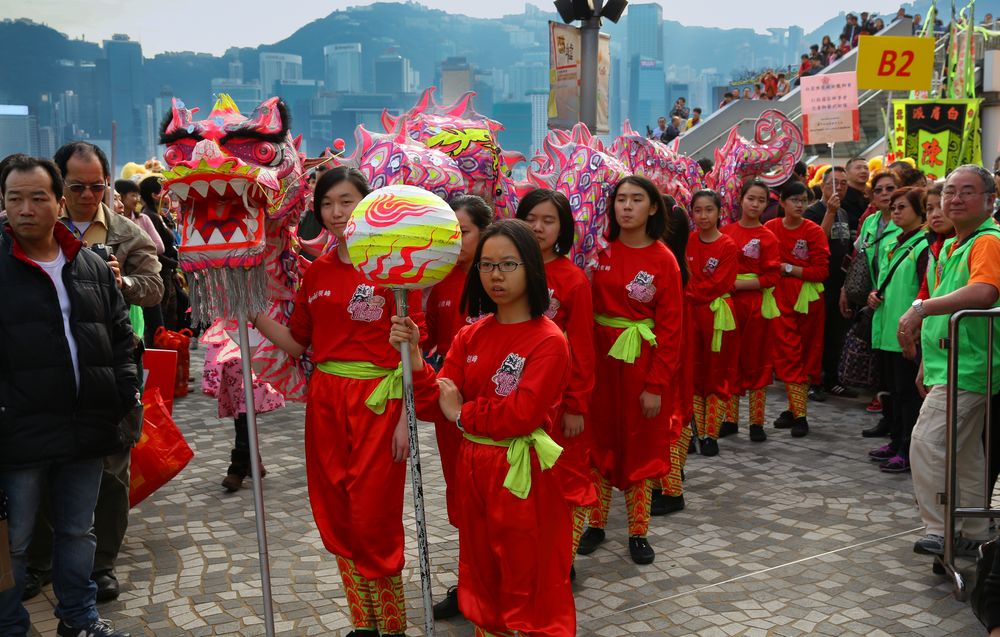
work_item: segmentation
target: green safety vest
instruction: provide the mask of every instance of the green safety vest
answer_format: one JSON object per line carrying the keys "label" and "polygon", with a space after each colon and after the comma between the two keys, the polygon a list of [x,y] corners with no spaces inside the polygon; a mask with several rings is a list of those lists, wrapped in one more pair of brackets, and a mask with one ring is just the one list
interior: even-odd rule
{"label": "green safety vest", "polygon": [[[887,259],[885,268],[879,271],[876,289],[880,289],[885,285],[882,296],[883,302],[875,311],[872,318],[872,333],[871,342],[874,349],[892,352],[902,352],[897,336],[898,323],[903,314],[910,308],[919,291],[919,279],[917,269],[917,259],[927,248],[927,236],[919,231],[894,250],[885,249]],[[886,285],[886,279],[891,273],[891,277]]]}
{"label": "green safety vest", "polygon": [[876,288],[878,273],[884,271],[887,260],[888,246],[895,244],[895,237],[902,231],[890,219],[880,235],[878,231],[878,224],[882,214],[877,211],[864,220],[859,235],[861,242],[861,249],[865,251],[872,283],[872,289]]}
{"label": "green safety vest", "polygon": [[[956,247],[953,253],[948,257],[949,251],[956,241],[954,237],[946,241],[937,260],[931,255],[927,270],[928,284],[932,298],[940,297],[959,289],[968,284],[970,274],[968,262],[970,248],[984,235],[989,234],[1000,237],[1000,231],[990,217],[977,229],[972,237]],[[958,385],[961,390],[987,394],[986,381],[987,349],[987,318],[967,318],[960,322],[958,331],[959,355]],[[942,340],[948,338],[950,315],[926,316],[923,321],[921,339],[925,386],[947,384],[948,350],[942,347]],[[993,369],[991,394],[1000,390],[1000,323],[994,326]],[[1000,307],[1000,300],[992,306]]]}

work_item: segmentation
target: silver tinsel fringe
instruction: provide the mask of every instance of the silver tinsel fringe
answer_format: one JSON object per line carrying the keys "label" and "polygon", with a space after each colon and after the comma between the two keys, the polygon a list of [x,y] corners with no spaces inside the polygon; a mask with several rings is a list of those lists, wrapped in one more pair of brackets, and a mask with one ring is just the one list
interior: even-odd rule
{"label": "silver tinsel fringe", "polygon": [[264,265],[251,268],[214,268],[188,273],[192,316],[191,321],[193,326],[210,325],[216,318],[230,318],[235,319],[241,316],[250,318],[267,309],[268,303],[267,280]]}

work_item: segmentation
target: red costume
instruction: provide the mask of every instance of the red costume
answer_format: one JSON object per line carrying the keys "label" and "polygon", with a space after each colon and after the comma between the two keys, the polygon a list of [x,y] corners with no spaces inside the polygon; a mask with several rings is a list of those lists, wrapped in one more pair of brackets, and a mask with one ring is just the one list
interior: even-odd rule
{"label": "red costume", "polygon": [[[670,468],[670,442],[679,435],[679,420],[674,412],[680,405],[670,405],[678,379],[683,331],[684,306],[679,265],[670,250],[658,240],[643,248],[632,248],[616,239],[601,255],[592,279],[595,319],[595,387],[592,397],[588,424],[593,436],[592,459],[597,475],[600,502],[591,514],[590,527],[605,527],[610,504],[611,486],[625,490],[630,523],[629,536],[645,536],[648,528],[650,489],[648,479],[666,475]],[[639,336],[639,354],[632,363],[609,355],[626,328],[601,325],[609,320],[646,321],[655,337],[655,346]],[[642,413],[640,395],[644,391],[661,397],[661,408],[657,417],[647,418]]]}
{"label": "red costume", "polygon": [[[530,490],[523,499],[504,486],[509,469],[508,448],[464,437],[459,450],[455,473],[463,488],[456,495],[460,553],[458,599],[463,614],[479,628],[494,634],[520,630],[524,635],[575,636],[575,607],[569,580],[572,518],[556,471],[542,471],[536,452],[530,452]],[[567,340],[556,325],[544,317],[516,324],[501,324],[492,316],[458,332],[438,377],[454,380],[464,400],[459,420],[466,434],[498,442],[526,436],[540,429],[552,433],[569,375]],[[422,418],[443,418],[438,403],[439,392],[431,366],[426,365],[414,374],[417,405]]]}
{"label": "red costume", "polygon": [[[381,414],[366,405],[366,400],[380,382],[379,378],[357,379],[316,370],[309,383],[306,409],[305,450],[309,495],[314,517],[325,547],[338,558],[355,628],[371,629],[376,615],[380,630],[392,633],[405,631],[405,611],[389,602],[403,600],[400,573],[404,564],[403,505],[406,462],[394,463],[391,456],[391,439],[402,410],[402,400],[388,399]],[[392,291],[368,284],[350,264],[342,262],[335,250],[315,261],[305,273],[290,321],[291,336],[301,345],[312,348],[312,358],[320,368],[327,362],[363,362],[389,370],[399,366],[399,353],[389,344],[388,335],[395,307]],[[409,294],[409,307],[420,308],[420,291]],[[423,312],[411,314],[418,324],[423,324]],[[376,590],[394,592],[373,597]],[[398,615],[387,624],[384,615]]]}
{"label": "red costume", "polygon": [[[735,388],[734,375],[738,350],[737,333],[735,329],[725,330],[719,335],[715,328],[716,314],[709,305],[719,299],[718,304],[725,304],[733,312],[734,303],[730,295],[736,280],[738,250],[734,241],[724,234],[710,244],[703,241],[697,231],[691,234],[687,243],[686,254],[690,277],[684,293],[689,304],[694,330],[693,357],[694,396],[706,397],[713,396],[724,401]],[[721,346],[713,349],[713,336],[718,340],[721,335]]]}
{"label": "red costume", "polygon": [[[774,321],[773,358],[775,377],[785,382],[789,397],[789,409],[796,418],[805,416],[808,385],[820,383],[823,346],[823,334],[825,310],[821,283],[828,277],[829,247],[825,234],[820,226],[804,218],[796,229],[786,229],[783,218],[768,221],[765,227],[777,237],[780,262],[802,267],[802,277],[781,276],[774,294],[781,315]],[[807,283],[819,292],[810,298],[802,292]]]}
{"label": "red costume", "polygon": [[555,468],[562,481],[565,495],[569,503],[574,506],[572,554],[574,558],[590,509],[598,501],[591,474],[590,456],[591,436],[589,428],[571,439],[564,436],[563,413],[586,416],[594,381],[593,313],[590,284],[582,270],[565,257],[559,257],[544,264],[550,297],[549,309],[544,313],[566,334],[571,354],[571,367],[569,381],[564,399],[551,436],[564,450]]}
{"label": "red costume", "polygon": [[722,232],[734,240],[739,251],[737,276],[743,278],[757,278],[760,289],[738,290],[733,293],[739,349],[736,379],[739,384],[734,389],[735,394],[730,400],[725,421],[738,423],[739,394],[749,391],[750,411],[750,424],[759,425],[764,424],[765,388],[770,385],[773,379],[772,352],[770,343],[773,323],[771,318],[766,318],[763,306],[764,290],[770,288],[769,296],[773,299],[774,289],[780,278],[779,269],[780,265],[777,239],[771,231],[762,226],[748,228],[736,223],[723,227]]}

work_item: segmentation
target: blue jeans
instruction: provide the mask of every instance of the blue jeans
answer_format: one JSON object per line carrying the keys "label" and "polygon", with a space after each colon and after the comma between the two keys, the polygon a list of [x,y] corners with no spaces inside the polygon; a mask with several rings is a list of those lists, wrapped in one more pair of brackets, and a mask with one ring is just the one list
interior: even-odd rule
{"label": "blue jeans", "polygon": [[0,593],[0,635],[12,637],[27,636],[31,618],[21,602],[25,581],[26,551],[31,539],[36,514],[41,504],[43,484],[47,482],[50,496],[53,528],[53,589],[58,600],[55,615],[72,626],[88,626],[99,618],[96,606],[96,585],[91,579],[96,542],[92,531],[95,507],[101,482],[103,458],[94,458],[25,469],[0,471],[0,488],[6,492],[9,504],[8,513],[9,537],[15,586]]}

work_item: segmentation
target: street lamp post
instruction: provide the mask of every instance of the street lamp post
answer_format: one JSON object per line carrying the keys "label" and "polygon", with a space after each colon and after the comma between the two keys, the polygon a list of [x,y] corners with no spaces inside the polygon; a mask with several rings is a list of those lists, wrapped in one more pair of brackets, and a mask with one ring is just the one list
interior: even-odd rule
{"label": "street lamp post", "polygon": [[554,4],[564,22],[570,24],[577,20],[581,20],[580,83],[580,119],[592,132],[596,132],[597,116],[597,91],[599,34],[602,17],[617,23],[628,4],[628,0],[555,0]]}

